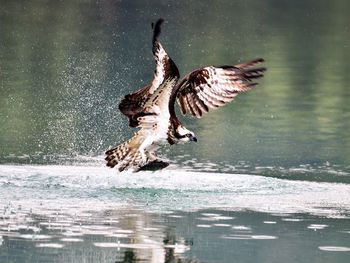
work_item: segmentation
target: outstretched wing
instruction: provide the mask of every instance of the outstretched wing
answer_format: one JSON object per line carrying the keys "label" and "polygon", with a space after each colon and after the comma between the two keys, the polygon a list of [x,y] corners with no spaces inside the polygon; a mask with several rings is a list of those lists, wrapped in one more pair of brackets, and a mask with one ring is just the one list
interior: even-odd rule
{"label": "outstretched wing", "polygon": [[153,42],[153,49],[152,47],[153,54],[156,64],[156,68],[154,73],[154,77],[151,84],[133,93],[126,95],[119,105],[120,111],[129,118],[129,126],[133,127],[137,127],[138,123],[137,118],[142,115],[146,102],[155,92],[166,80],[171,79],[179,79],[179,73],[178,69],[175,64],[172,60],[168,55],[161,44],[158,39],[161,31],[161,24],[163,23],[163,19],[159,19],[155,25],[151,24],[154,30],[152,42]]}
{"label": "outstretched wing", "polygon": [[197,118],[201,118],[203,114],[207,113],[210,109],[214,109],[224,105],[229,102],[230,102],[240,93],[248,90],[258,84],[252,80],[262,77],[266,68],[260,67],[259,68],[253,67],[265,61],[262,59],[258,59],[245,63],[232,66],[224,66],[218,67],[210,66],[198,69],[190,73],[181,80],[176,88],[177,90],[177,100],[180,106],[181,111],[183,114],[190,113]]}
{"label": "outstretched wing", "polygon": [[[151,95],[165,80],[169,79],[180,78],[179,71],[176,65],[166,52],[162,45],[158,39],[161,32],[161,25],[164,20],[162,19],[158,19],[154,27],[154,31],[152,43],[154,44],[152,49],[155,61],[156,61],[156,67],[153,80],[151,86],[150,91]],[[153,28],[153,23],[152,26]]]}

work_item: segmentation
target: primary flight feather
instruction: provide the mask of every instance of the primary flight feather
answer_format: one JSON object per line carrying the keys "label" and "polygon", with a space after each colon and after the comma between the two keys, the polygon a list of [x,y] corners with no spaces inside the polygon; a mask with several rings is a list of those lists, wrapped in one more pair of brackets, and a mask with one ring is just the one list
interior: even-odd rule
{"label": "primary flight feather", "polygon": [[154,77],[151,83],[133,93],[126,95],[119,105],[120,110],[129,120],[129,126],[140,128],[131,139],[107,151],[105,160],[110,168],[117,167],[119,171],[131,169],[135,171],[153,162],[160,161],[156,154],[157,148],[162,145],[183,143],[197,140],[194,133],[183,126],[175,112],[175,102],[176,100],[183,114],[190,114],[197,118],[201,117],[212,109],[220,107],[231,101],[240,93],[248,90],[258,84],[252,80],[262,77],[265,67],[255,67],[265,61],[260,58],[249,62],[230,66],[209,66],[198,69],[188,74],[180,80],[180,75],[176,65],[166,52],[159,41],[159,37],[163,20],[159,19],[153,26],[152,50],[156,65]]}

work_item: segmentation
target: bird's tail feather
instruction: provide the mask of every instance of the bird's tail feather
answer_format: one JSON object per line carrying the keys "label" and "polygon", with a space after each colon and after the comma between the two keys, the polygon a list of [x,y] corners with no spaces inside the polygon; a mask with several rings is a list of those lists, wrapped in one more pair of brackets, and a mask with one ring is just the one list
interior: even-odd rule
{"label": "bird's tail feather", "polygon": [[141,153],[139,150],[140,144],[141,146],[142,141],[136,133],[132,138],[125,142],[105,152],[106,156],[105,160],[107,161],[107,166],[112,168],[116,166],[120,172],[132,167],[136,167],[140,168],[143,164]]}

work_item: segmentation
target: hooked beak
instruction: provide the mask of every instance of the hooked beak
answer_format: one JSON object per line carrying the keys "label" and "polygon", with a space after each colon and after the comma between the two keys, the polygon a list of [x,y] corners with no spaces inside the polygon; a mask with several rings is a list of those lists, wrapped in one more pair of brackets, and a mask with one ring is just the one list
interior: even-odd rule
{"label": "hooked beak", "polygon": [[197,142],[197,138],[195,136],[191,136],[193,137],[190,137],[190,141],[192,141]]}

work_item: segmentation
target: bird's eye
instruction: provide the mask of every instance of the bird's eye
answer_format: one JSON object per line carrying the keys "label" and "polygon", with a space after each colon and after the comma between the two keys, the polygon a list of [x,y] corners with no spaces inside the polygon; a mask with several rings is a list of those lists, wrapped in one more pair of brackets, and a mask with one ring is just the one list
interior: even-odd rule
{"label": "bird's eye", "polygon": [[190,138],[191,136],[192,138],[192,134],[189,133],[185,135]]}

